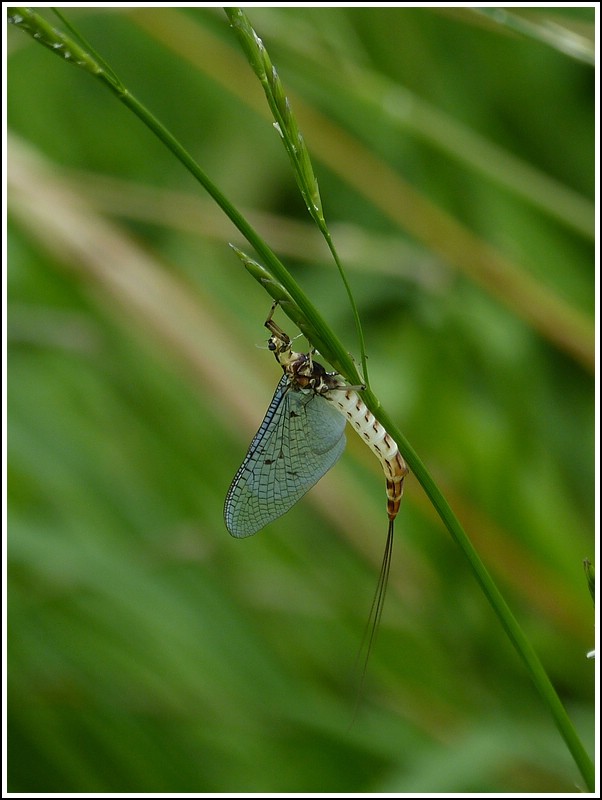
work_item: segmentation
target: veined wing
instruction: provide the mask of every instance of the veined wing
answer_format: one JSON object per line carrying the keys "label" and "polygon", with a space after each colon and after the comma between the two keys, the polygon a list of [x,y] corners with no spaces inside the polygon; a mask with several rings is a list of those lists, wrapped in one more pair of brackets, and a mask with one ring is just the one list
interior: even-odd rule
{"label": "veined wing", "polygon": [[278,385],[265,417],[227,494],[224,511],[225,524],[232,536],[245,537],[253,534],[289,510],[337,461],[345,447],[345,417],[323,396],[290,388],[289,379],[285,374]]}

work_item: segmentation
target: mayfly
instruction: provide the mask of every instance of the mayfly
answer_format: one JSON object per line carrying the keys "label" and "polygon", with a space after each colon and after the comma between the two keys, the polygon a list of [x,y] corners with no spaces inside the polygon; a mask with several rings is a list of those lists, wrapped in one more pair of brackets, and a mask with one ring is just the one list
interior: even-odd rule
{"label": "mayfly", "polygon": [[371,649],[382,611],[391,561],[394,521],[399,509],[407,467],[396,443],[365,405],[358,392],[365,388],[347,385],[336,372],[329,372],[313,358],[313,350],[306,354],[293,352],[291,339],[272,319],[276,302],[264,324],[270,332],[268,346],[283,369],[283,374],[267,412],[231,485],[226,498],[224,513],[225,523],[231,535],[242,538],[253,534],[288,511],[338,460],[345,447],[345,426],[348,421],[379,459],[385,474],[389,525],[385,550],[377,587],[370,615],[371,623],[366,652]]}

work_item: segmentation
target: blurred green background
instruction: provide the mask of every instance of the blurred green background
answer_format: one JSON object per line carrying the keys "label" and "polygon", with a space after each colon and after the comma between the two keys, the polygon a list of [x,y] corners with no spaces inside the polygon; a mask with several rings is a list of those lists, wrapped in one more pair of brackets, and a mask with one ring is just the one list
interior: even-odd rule
{"label": "blurred green background", "polygon": [[[464,561],[411,476],[399,516],[389,596],[357,711],[354,662],[370,606],[386,531],[384,480],[378,462],[351,431],[344,459],[288,514],[253,538],[234,540],[221,521],[224,496],[280,378],[262,328],[271,300],[242,268],[226,243],[244,244],[227,220],[159,141],[100,84],[12,28],[9,32],[8,446],[9,556],[9,790],[15,792],[570,792],[582,784],[576,767]],[[543,661],[587,748],[593,749],[593,613],[581,560],[594,557],[594,131],[593,8],[518,10],[507,16],[444,8],[254,8],[247,11],[287,87],[314,161],[327,216],[361,310],[374,389],[439,482]],[[132,91],[164,122],[281,257],[357,358],[353,321],[341,283],[304,209],[261,91],[219,9],[85,9],[67,13]]]}

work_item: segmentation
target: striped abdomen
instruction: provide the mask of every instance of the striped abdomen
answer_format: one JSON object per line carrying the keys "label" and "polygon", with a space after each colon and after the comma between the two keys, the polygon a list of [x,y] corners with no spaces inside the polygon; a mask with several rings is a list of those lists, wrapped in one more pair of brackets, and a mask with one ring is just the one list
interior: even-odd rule
{"label": "striped abdomen", "polygon": [[328,393],[328,398],[344,416],[380,460],[386,476],[387,510],[390,521],[394,520],[398,512],[403,492],[403,481],[408,472],[408,468],[398,448],[397,444],[378,421],[367,407],[357,392],[351,389],[345,390],[343,386],[339,389],[334,387]]}

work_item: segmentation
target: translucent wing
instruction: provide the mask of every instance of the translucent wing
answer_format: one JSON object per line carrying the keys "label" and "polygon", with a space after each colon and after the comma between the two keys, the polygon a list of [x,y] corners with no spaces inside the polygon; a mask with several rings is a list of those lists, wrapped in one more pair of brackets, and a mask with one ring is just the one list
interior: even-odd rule
{"label": "translucent wing", "polygon": [[234,537],[245,537],[253,534],[289,510],[337,461],[345,447],[345,417],[323,396],[290,388],[288,376],[284,375],[280,381],[265,417],[250,446],[249,450],[230,487],[225,503],[224,516],[227,528]]}

